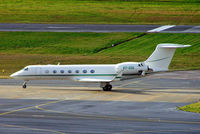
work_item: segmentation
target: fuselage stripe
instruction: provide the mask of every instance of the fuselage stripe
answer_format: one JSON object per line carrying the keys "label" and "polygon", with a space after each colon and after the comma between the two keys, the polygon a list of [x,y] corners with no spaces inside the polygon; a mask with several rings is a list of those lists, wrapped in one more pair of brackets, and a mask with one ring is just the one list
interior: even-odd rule
{"label": "fuselage stripe", "polygon": [[18,75],[21,77],[34,76],[115,76],[118,74],[73,74],[69,75],[63,74],[57,75],[51,74],[47,75],[49,74],[40,75],[42,74],[38,75]]}

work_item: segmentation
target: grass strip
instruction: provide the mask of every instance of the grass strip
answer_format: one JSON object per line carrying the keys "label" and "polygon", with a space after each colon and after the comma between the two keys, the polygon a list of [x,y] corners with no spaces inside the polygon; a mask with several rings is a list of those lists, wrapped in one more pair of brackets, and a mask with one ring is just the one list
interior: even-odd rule
{"label": "grass strip", "polygon": [[82,23],[86,24],[177,24],[175,25],[186,24],[194,25],[200,24],[200,12],[199,10],[200,4],[199,0],[137,0],[0,0],[0,22],[3,23],[69,23],[78,24]]}
{"label": "grass strip", "polygon": [[190,104],[182,107],[178,107],[177,109],[185,111],[190,112],[200,113],[200,102],[198,102],[196,103]]}
{"label": "grass strip", "polygon": [[17,54],[21,53],[26,54],[92,54],[97,52],[98,50],[103,48],[112,46],[112,44],[116,44],[125,40],[141,35],[141,33],[66,33],[44,32],[0,32],[0,53],[8,53],[13,54],[17,53]]}
{"label": "grass strip", "polygon": [[[177,50],[170,66],[170,70],[181,70],[196,69],[200,69],[200,34],[191,34],[187,33],[181,34],[156,33],[156,34],[153,33],[142,36],[129,41],[125,41],[144,34],[142,33],[59,33],[37,32],[0,32],[0,76],[5,77],[9,76],[12,73],[28,65],[39,64],[56,64],[59,62],[62,64],[113,64],[122,62],[133,61],[142,61],[146,60],[154,50],[157,44],[162,43],[168,43],[189,44],[193,47],[185,48],[177,49]],[[114,47],[110,47],[113,44],[122,42],[120,44]],[[103,50],[99,52],[96,51],[109,46],[109,48]]]}

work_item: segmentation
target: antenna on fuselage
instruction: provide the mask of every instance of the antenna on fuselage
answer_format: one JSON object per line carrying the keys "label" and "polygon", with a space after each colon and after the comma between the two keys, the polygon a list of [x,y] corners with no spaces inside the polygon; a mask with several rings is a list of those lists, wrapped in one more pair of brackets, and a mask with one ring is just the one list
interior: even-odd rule
{"label": "antenna on fuselage", "polygon": [[59,61],[57,65],[60,65],[60,63]]}

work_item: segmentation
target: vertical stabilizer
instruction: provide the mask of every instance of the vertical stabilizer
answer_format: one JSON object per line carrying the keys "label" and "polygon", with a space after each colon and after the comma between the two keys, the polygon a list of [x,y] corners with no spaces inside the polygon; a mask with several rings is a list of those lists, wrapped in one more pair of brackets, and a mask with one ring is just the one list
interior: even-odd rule
{"label": "vertical stabilizer", "polygon": [[158,44],[155,50],[151,55],[145,62],[145,64],[149,66],[149,68],[153,69],[154,73],[156,71],[167,71],[170,63],[172,59],[175,52],[176,48],[179,48],[190,47],[190,45],[186,45],[174,44],[166,43],[164,44]]}

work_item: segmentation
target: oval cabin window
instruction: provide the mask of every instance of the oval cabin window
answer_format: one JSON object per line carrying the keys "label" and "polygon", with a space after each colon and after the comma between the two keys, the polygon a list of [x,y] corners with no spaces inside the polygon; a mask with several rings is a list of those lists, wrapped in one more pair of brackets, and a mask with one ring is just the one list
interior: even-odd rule
{"label": "oval cabin window", "polygon": [[83,73],[87,73],[87,70],[83,70]]}
{"label": "oval cabin window", "polygon": [[70,70],[68,70],[68,73],[72,73],[72,71]]}
{"label": "oval cabin window", "polygon": [[94,70],[89,71],[92,73],[93,73],[96,71]]}
{"label": "oval cabin window", "polygon": [[55,70],[53,70],[53,73],[57,73],[57,71]]}
{"label": "oval cabin window", "polygon": [[79,73],[79,70],[74,71],[77,73]]}

